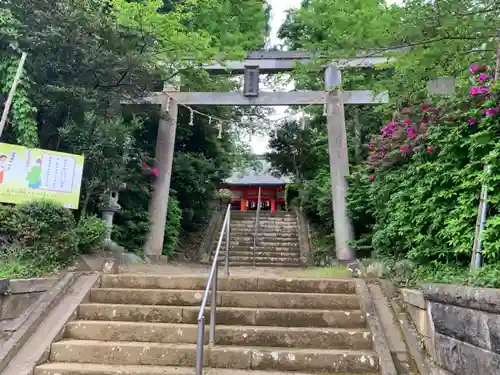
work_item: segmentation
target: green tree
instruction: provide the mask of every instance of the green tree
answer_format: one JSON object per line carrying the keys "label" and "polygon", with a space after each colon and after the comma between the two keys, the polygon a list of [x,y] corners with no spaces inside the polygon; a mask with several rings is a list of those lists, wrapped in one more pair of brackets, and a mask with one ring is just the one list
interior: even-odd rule
{"label": "green tree", "polygon": [[[349,203],[355,226],[358,250],[384,249],[389,256],[396,257],[411,253],[410,258],[425,262],[434,259],[449,261],[463,250],[462,256],[471,250],[466,238],[470,239],[470,221],[475,219],[475,207],[477,196],[467,198],[467,209],[462,213],[456,211],[457,204],[431,206],[416,203],[432,199],[439,201],[439,194],[446,194],[437,187],[447,175],[446,170],[451,168],[451,164],[432,164],[440,171],[427,180],[424,179],[424,170],[420,169],[410,179],[404,166],[397,166],[374,175],[376,183],[371,183],[364,161],[373,146],[370,142],[374,135],[380,134],[380,124],[405,115],[408,107],[418,106],[428,98],[427,81],[440,76],[454,76],[460,85],[469,81],[468,70],[471,63],[493,63],[497,42],[495,36],[499,21],[499,5],[494,1],[443,0],[434,2],[411,0],[399,5],[388,6],[384,1],[355,1],[307,0],[298,11],[290,11],[280,33],[287,47],[293,49],[307,49],[318,53],[314,64],[299,66],[294,75],[299,87],[320,90],[323,86],[322,77],[314,71],[321,64],[339,57],[353,56],[360,51],[362,56],[373,56],[372,51],[378,51],[397,58],[391,64],[368,69],[345,69],[342,83],[343,89],[364,89],[389,90],[390,104],[381,106],[346,106],[346,118],[350,163],[352,173]],[[330,225],[327,207],[317,203],[329,200],[328,163],[315,164],[308,173],[314,175],[304,181],[302,196],[309,200],[303,204],[310,216]],[[452,216],[455,225],[440,223],[455,232],[444,235],[444,229],[440,231],[434,219]],[[455,147],[466,140],[448,139],[457,132],[448,128],[440,132],[433,133],[448,140]],[[433,258],[430,248],[437,248],[438,241],[449,241],[441,257]],[[424,221],[433,231],[433,238],[427,234],[416,235],[411,228],[420,228]],[[285,144],[273,149],[288,163],[292,162]],[[465,161],[461,168],[476,168]],[[312,121],[323,122],[317,112]],[[398,200],[398,209],[392,202]],[[432,186],[422,186],[433,181]],[[494,230],[488,232],[489,239]],[[399,145],[394,152],[399,153]]]}
{"label": "green tree", "polygon": [[[3,102],[7,99],[7,94],[10,90],[19,64],[21,54],[18,47],[21,27],[21,24],[9,9],[0,9],[0,51],[0,88],[2,105],[0,107],[0,111],[4,109]],[[12,102],[11,111],[11,122],[14,129],[15,133],[9,136],[3,136],[4,139],[15,141],[26,146],[34,146],[38,144],[36,129],[36,123],[33,117],[36,112],[36,108],[34,108],[28,94],[31,84],[29,79],[24,71]]]}
{"label": "green tree", "polygon": [[[246,48],[253,49],[263,45],[267,32],[268,8],[263,0],[228,1],[224,0],[195,0],[186,2],[154,1],[133,1],[69,0],[6,0],[4,4],[10,18],[1,16],[2,42],[15,38],[21,50],[28,52],[25,78],[31,85],[26,97],[37,106],[36,115],[33,106],[30,115],[34,131],[38,130],[39,144],[42,148],[86,154],[82,208],[85,215],[96,211],[103,191],[126,181],[127,187],[120,195],[124,215],[116,220],[122,229],[120,239],[125,244],[133,244],[132,235],[145,236],[148,227],[147,208],[154,176],[141,169],[142,155],[154,156],[158,119],[158,108],[122,107],[123,119],[120,118],[119,100],[162,89],[162,82],[181,74],[183,89],[190,90],[233,89],[236,83],[227,76],[210,76],[199,69],[199,63],[216,58],[242,56]],[[215,122],[208,125],[208,119],[195,115],[194,126],[189,126],[189,111],[181,109],[178,123],[175,168],[171,186],[180,192],[172,191],[173,203],[177,197],[182,213],[182,230],[193,230],[207,215],[206,202],[218,182],[227,175],[232,166],[232,155],[242,151],[241,132],[226,128],[221,140]],[[219,118],[239,120],[243,115],[237,108],[195,108]],[[11,142],[29,133],[16,125],[14,116],[4,138]],[[169,211],[169,233],[178,232],[180,215]],[[141,122],[133,122],[134,115],[141,115]],[[166,246],[171,247],[177,242],[168,240]],[[177,222],[175,230],[170,220]],[[0,78],[6,72],[0,69]],[[15,26],[16,33],[9,32]]]}
{"label": "green tree", "polygon": [[[373,50],[390,55],[394,53],[397,60],[393,65],[395,69],[392,76],[380,81],[379,88],[390,90],[394,104],[400,108],[426,97],[426,82],[430,79],[440,76],[466,77],[469,64],[479,61],[493,61],[497,43],[495,37],[500,19],[500,7],[495,0],[442,0],[431,2],[423,0],[409,0],[400,5],[388,5],[382,0],[357,1],[337,0],[305,0],[299,10],[289,12],[287,19],[281,28],[280,36],[285,39],[287,46],[296,49],[305,49],[322,53],[317,63],[322,63],[340,57],[354,56],[357,52],[367,56],[373,55],[368,51]],[[400,47],[406,47],[404,53],[396,53]]]}

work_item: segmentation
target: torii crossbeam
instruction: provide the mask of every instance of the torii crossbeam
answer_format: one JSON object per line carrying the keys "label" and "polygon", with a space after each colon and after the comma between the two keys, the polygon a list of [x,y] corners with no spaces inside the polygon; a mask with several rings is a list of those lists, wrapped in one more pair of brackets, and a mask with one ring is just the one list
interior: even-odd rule
{"label": "torii crossbeam", "polygon": [[[145,249],[145,255],[152,260],[158,259],[162,254],[175,140],[178,108],[176,101],[185,105],[285,106],[294,105],[326,104],[329,154],[331,175],[332,202],[334,215],[336,250],[337,259],[343,263],[355,259],[355,254],[348,244],[354,238],[352,225],[347,215],[347,206],[346,202],[347,186],[345,177],[349,174],[349,169],[344,104],[376,104],[389,102],[387,93],[376,94],[371,91],[343,91],[339,88],[341,83],[341,69],[347,67],[363,67],[387,63],[390,59],[382,57],[363,58],[357,57],[352,59],[341,59],[332,62],[324,68],[325,76],[325,91],[259,92],[253,81],[253,89],[248,89],[246,81],[244,92],[177,92],[171,85],[162,92],[154,93],[127,103],[146,104],[159,104],[166,113],[160,120],[155,157],[158,164],[159,174],[154,187],[153,197],[150,203],[151,229]],[[204,69],[216,74],[231,72],[236,73],[252,73],[254,78],[260,74],[270,74],[293,71],[298,61],[302,63],[310,61],[311,54],[307,52],[276,52],[251,52],[245,61],[229,61],[223,65],[216,63],[202,65]]]}

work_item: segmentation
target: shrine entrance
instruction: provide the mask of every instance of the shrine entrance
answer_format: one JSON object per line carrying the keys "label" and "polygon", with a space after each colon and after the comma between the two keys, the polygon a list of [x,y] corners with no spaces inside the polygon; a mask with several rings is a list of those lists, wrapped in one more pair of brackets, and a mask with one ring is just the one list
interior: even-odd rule
{"label": "shrine entrance", "polygon": [[353,240],[353,228],[347,213],[346,201],[347,189],[346,177],[349,171],[344,105],[369,104],[385,103],[389,100],[386,93],[376,95],[370,90],[354,91],[341,91],[341,68],[361,68],[389,62],[388,58],[378,57],[343,59],[334,61],[324,67],[325,91],[259,92],[259,74],[274,74],[293,71],[297,63],[307,63],[312,55],[307,52],[286,52],[274,51],[249,53],[245,61],[229,61],[222,65],[217,63],[203,65],[204,70],[216,74],[244,74],[244,92],[179,92],[177,87],[166,84],[163,92],[153,93],[146,98],[140,99],[143,104],[160,104],[164,113],[160,120],[155,156],[159,172],[150,204],[151,230],[145,248],[145,255],[151,259],[158,259],[162,253],[170,184],[179,103],[185,106],[207,105],[260,106],[290,106],[325,105],[327,119],[328,143],[331,177],[332,202],[333,208],[337,260],[345,262],[355,259],[355,252],[349,247],[349,241]]}

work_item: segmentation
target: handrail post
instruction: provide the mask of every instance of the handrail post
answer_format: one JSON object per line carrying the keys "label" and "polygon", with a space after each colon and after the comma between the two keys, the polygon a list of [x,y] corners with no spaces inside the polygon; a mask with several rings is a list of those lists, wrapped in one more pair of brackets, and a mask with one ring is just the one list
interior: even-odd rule
{"label": "handrail post", "polygon": [[219,258],[222,242],[224,238],[224,231],[226,231],[226,274],[229,275],[229,265],[228,261],[229,255],[229,242],[230,238],[229,234],[230,226],[230,214],[231,206],[229,203],[222,227],[212,265],[198,315],[198,324],[196,350],[196,358],[195,375],[202,375],[203,369],[203,360],[205,325],[205,315],[204,313],[208,302],[208,298],[211,292],[211,303],[209,334],[209,344],[213,346],[216,340],[215,334],[216,326],[217,292]]}
{"label": "handrail post", "polygon": [[217,294],[218,265],[218,260],[215,260],[215,271],[212,282],[212,290],[210,312],[210,318],[209,339],[209,343],[211,346],[215,345],[215,339],[216,317]]}
{"label": "handrail post", "polygon": [[195,375],[202,375],[203,369],[203,363],[204,335],[205,326],[204,321],[204,316],[201,316],[198,320],[197,340],[196,351],[196,364]]}
{"label": "handrail post", "polygon": [[255,268],[256,264],[255,255],[256,242],[258,233],[259,221],[261,201],[261,187],[259,187],[258,193],[258,197],[256,215],[255,223],[253,247],[253,265]]}
{"label": "handrail post", "polygon": [[230,239],[230,229],[231,211],[229,206],[227,213],[228,218],[226,226],[226,235],[225,262],[225,276],[229,278],[229,259]]}

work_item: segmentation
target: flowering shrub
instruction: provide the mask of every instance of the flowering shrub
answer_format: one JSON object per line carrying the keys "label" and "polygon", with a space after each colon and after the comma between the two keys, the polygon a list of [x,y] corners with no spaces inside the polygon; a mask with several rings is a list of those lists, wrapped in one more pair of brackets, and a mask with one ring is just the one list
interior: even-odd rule
{"label": "flowering shrub", "polygon": [[141,163],[141,168],[144,172],[155,176],[156,178],[159,174],[159,169],[154,167],[155,159],[150,157],[145,157],[143,161]]}
{"label": "flowering shrub", "polygon": [[409,108],[403,109],[399,115],[400,117],[391,121],[381,129],[381,135],[374,138],[372,142],[367,146],[370,150],[371,154],[366,161],[374,167],[378,167],[390,165],[404,160],[412,153],[420,150],[424,148],[428,151],[432,151],[432,147],[426,147],[426,135],[429,127],[436,121],[439,114],[439,109],[431,108],[428,104],[424,104],[417,110],[413,110]]}
{"label": "flowering shrub", "polygon": [[[365,163],[350,177],[349,208],[356,226],[358,239],[354,246],[365,249],[368,245],[381,255],[398,259],[407,258],[421,264],[433,262],[461,264],[466,265],[470,260],[480,191],[482,182],[487,182],[490,191],[488,217],[483,244],[486,262],[500,261],[500,191],[500,124],[499,85],[484,66],[472,65],[471,69],[473,86],[463,94],[437,102],[426,103],[413,108],[406,108],[381,129],[380,135],[373,138],[368,146],[370,154]],[[484,173],[484,165],[491,165],[491,174]]]}

